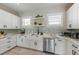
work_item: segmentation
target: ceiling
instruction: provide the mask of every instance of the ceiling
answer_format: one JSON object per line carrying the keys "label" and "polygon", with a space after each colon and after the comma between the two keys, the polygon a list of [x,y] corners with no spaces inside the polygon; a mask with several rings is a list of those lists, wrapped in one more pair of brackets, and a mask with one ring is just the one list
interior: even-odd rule
{"label": "ceiling", "polygon": [[[15,11],[18,12],[20,15],[24,13],[33,12],[33,11],[38,11],[39,13],[41,11],[45,12],[46,11],[47,12],[47,11],[51,11],[54,10],[54,8],[59,8],[60,7],[62,9],[62,8],[65,8],[65,10],[68,8],[72,5],[72,3],[20,3],[18,4],[18,3],[2,3],[2,5],[4,5],[14,10]],[[48,10],[46,11],[46,10]]]}

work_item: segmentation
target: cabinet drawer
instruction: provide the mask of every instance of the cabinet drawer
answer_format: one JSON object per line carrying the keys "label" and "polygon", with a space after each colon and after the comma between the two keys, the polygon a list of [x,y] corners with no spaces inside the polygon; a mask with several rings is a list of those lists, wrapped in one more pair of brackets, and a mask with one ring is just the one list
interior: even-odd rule
{"label": "cabinet drawer", "polygon": [[6,44],[7,39],[6,41],[6,37],[5,39],[1,39],[0,41],[0,45],[4,44],[5,42]]}
{"label": "cabinet drawer", "polygon": [[14,47],[13,45],[7,45],[6,48],[8,50]]}
{"label": "cabinet drawer", "polygon": [[7,51],[6,45],[2,46],[0,46],[0,54],[5,52],[6,51]]}

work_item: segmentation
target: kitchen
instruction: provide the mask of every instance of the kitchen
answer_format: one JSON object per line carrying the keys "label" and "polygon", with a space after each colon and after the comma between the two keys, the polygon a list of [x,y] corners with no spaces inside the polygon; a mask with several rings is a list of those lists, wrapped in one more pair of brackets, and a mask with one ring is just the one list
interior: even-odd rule
{"label": "kitchen", "polygon": [[79,28],[78,24],[79,25],[78,20],[79,16],[78,18],[79,11],[78,8],[79,10],[79,4],[75,3],[0,3],[0,55],[79,55]]}

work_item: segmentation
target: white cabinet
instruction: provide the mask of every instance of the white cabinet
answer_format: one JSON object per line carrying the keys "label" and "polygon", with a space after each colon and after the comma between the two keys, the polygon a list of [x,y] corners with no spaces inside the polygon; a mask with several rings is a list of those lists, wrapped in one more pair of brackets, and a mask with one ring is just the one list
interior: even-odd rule
{"label": "white cabinet", "polygon": [[6,51],[16,46],[16,37],[14,36],[10,36],[12,37],[7,37],[3,39],[0,40],[0,54],[5,52]]}
{"label": "white cabinet", "polygon": [[79,55],[79,47],[78,42],[74,39],[69,38],[68,40],[67,38],[67,55]]}
{"label": "white cabinet", "polygon": [[17,46],[29,48],[37,50],[43,51],[43,41],[42,37],[38,37],[34,35],[32,37],[31,35],[23,36],[19,35],[17,38]]}
{"label": "white cabinet", "polygon": [[66,46],[67,44],[66,50],[67,48],[66,53],[68,55],[72,55],[72,42],[68,40],[72,40],[70,38],[66,40]]}
{"label": "white cabinet", "polygon": [[73,17],[71,10],[72,12],[72,8],[70,8],[67,12],[67,29],[73,28],[72,27],[72,15]]}
{"label": "white cabinet", "polygon": [[66,45],[65,38],[63,37],[56,37],[55,40],[55,54],[58,54],[63,55],[67,53],[65,53],[66,51],[66,47],[65,43]]}
{"label": "white cabinet", "polygon": [[20,27],[20,18],[19,17],[12,14],[11,15],[11,19],[12,25],[11,25],[13,29],[19,29]]}
{"label": "white cabinet", "polygon": [[43,51],[43,38],[42,37],[33,35],[34,36],[30,36],[27,38],[26,45],[28,45],[27,48],[35,49],[36,50]]}
{"label": "white cabinet", "polygon": [[7,19],[5,15],[5,12],[4,11],[0,9],[0,28],[5,28],[6,26],[5,27],[6,22],[5,21],[5,17]]}
{"label": "white cabinet", "polygon": [[32,36],[29,42],[30,42],[29,48],[35,49],[36,50],[43,51],[43,41],[42,37],[38,36]]}
{"label": "white cabinet", "polygon": [[71,6],[67,12],[67,29],[79,29],[79,25],[78,27],[79,23],[79,16],[78,18],[79,11],[79,7],[78,6],[79,4],[74,4],[74,5]]}
{"label": "white cabinet", "polygon": [[20,18],[19,17],[12,14],[1,9],[0,10],[0,28],[3,29],[19,29],[20,27]]}
{"label": "white cabinet", "polygon": [[37,45],[36,38],[35,36],[31,36],[29,40],[29,48],[36,49],[35,46]]}
{"label": "white cabinet", "polygon": [[26,40],[24,36],[18,36],[17,39],[17,46],[25,47],[26,41]]}
{"label": "white cabinet", "polygon": [[36,39],[37,45],[36,46],[36,50],[43,51],[43,38],[42,37],[38,37],[37,41]]}
{"label": "white cabinet", "polygon": [[30,37],[28,34],[26,37],[25,35],[25,47],[30,48],[30,44],[31,46],[30,42],[31,44],[30,40],[31,42]]}

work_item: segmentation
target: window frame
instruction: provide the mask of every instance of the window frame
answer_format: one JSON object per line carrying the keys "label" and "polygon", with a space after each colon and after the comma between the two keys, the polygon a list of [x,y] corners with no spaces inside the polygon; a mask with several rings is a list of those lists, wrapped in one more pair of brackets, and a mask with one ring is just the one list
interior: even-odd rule
{"label": "window frame", "polygon": [[[55,25],[62,26],[63,24],[63,13],[49,13],[51,14],[47,14],[48,24],[49,25]],[[60,20],[61,18],[60,22],[58,21],[56,21],[60,23],[58,24],[57,24],[53,22],[54,23],[50,22],[53,20],[49,20],[49,17],[56,16],[56,15],[59,16],[57,15],[61,16]]]}
{"label": "window frame", "polygon": [[[31,18],[23,18],[22,21],[22,26],[27,26],[31,25]],[[27,20],[29,21],[24,21]],[[26,24],[27,23],[29,24]]]}

